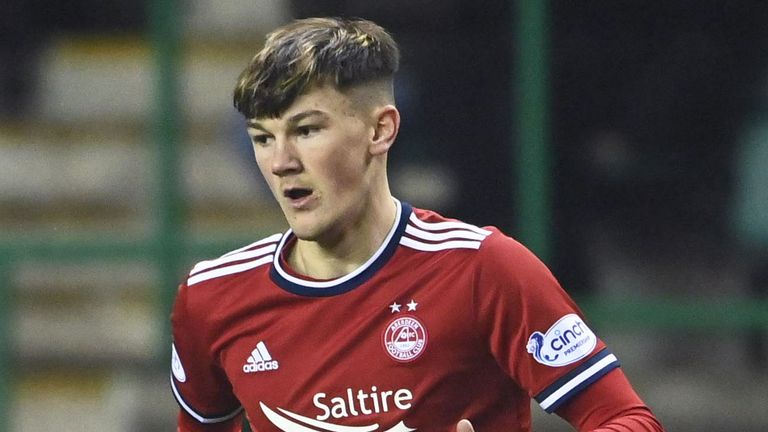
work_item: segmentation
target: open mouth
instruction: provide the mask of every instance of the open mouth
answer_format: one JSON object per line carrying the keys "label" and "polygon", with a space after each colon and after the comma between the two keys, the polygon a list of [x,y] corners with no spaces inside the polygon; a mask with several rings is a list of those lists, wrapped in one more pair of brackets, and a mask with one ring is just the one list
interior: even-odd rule
{"label": "open mouth", "polygon": [[304,188],[293,188],[284,191],[284,196],[292,200],[298,200],[306,197],[312,194],[312,189]]}

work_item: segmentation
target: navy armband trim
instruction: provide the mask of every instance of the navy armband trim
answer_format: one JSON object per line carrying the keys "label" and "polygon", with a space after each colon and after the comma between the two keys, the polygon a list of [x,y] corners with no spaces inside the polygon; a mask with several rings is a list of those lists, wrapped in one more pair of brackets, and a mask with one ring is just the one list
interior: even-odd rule
{"label": "navy armband trim", "polygon": [[244,407],[240,406],[232,412],[226,414],[208,415],[203,415],[191,407],[184,399],[181,395],[176,386],[176,384],[172,374],[170,379],[172,391],[175,398],[180,407],[188,414],[200,423],[209,424],[221,423],[232,419],[241,413]]}
{"label": "navy armband trim", "polygon": [[534,397],[534,398],[547,413],[552,413],[574,396],[612,370],[620,366],[618,359],[606,348],[556,381]]}

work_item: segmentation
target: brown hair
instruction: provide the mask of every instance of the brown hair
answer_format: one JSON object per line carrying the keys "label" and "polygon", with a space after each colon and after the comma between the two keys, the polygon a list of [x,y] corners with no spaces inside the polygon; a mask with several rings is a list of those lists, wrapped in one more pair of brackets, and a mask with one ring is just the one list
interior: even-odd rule
{"label": "brown hair", "polygon": [[399,48],[388,32],[378,25],[370,21],[359,19],[327,18],[310,18],[295,21],[279,28],[267,35],[264,47],[255,56],[241,74],[234,92],[234,107],[248,119],[262,117],[277,117],[294,102],[296,98],[317,85],[332,85],[340,90],[372,81],[391,80],[399,65]]}

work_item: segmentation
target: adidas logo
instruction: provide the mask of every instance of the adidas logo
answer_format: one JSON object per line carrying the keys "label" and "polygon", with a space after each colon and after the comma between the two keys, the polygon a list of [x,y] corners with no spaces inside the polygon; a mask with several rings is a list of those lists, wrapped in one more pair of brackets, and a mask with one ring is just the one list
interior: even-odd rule
{"label": "adidas logo", "polygon": [[260,341],[251,353],[243,367],[243,371],[246,373],[253,373],[273,370],[277,370],[279,367],[278,361],[272,359],[272,358],[268,351],[264,342]]}

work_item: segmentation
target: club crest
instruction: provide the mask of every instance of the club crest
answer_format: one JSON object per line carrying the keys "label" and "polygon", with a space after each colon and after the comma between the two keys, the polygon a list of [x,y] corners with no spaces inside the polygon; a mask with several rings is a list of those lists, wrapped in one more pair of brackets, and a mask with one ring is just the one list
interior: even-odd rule
{"label": "club crest", "polygon": [[427,333],[423,324],[415,317],[408,315],[401,315],[390,321],[383,334],[383,345],[387,353],[395,360],[399,362],[408,362],[417,358],[423,353],[427,343]]}

